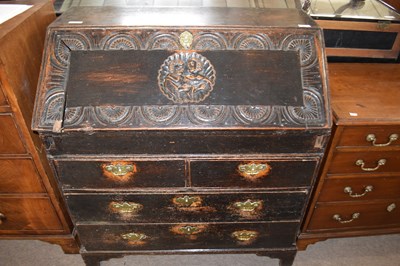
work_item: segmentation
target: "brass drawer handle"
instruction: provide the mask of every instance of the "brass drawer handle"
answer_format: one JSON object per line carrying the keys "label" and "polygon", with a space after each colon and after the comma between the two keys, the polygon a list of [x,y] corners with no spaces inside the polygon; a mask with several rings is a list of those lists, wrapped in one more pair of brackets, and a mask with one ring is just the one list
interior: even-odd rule
{"label": "brass drawer handle", "polygon": [[393,203],[391,204],[387,207],[387,211],[390,212],[392,212],[394,209],[395,211],[396,205],[397,204]]}
{"label": "brass drawer handle", "polygon": [[236,231],[232,233],[232,237],[240,241],[248,241],[252,240],[256,238],[258,234],[256,231],[242,230],[240,231]]}
{"label": "brass drawer handle", "polygon": [[254,211],[261,206],[262,202],[263,201],[257,200],[259,201],[253,201],[249,199],[243,202],[237,202],[233,204],[234,207],[241,211],[248,212],[252,212]]}
{"label": "brass drawer handle", "polygon": [[373,134],[368,134],[366,138],[366,139],[368,142],[372,142],[372,145],[376,147],[381,147],[388,146],[393,142],[397,140],[398,140],[399,136],[398,134],[391,134],[389,137],[389,141],[387,143],[377,144],[376,141],[376,136]]}
{"label": "brass drawer handle", "polygon": [[124,239],[129,241],[133,241],[134,242],[143,240],[147,238],[148,238],[145,234],[132,232],[131,233],[123,234],[120,236]]}
{"label": "brass drawer handle", "polygon": [[191,197],[193,196],[184,195],[186,196],[174,198],[174,203],[178,205],[180,205],[186,207],[190,207],[196,205],[196,206],[200,204],[201,202],[201,198],[197,196]]}
{"label": "brass drawer handle", "polygon": [[186,225],[188,226],[183,226],[178,229],[179,232],[186,235],[191,235],[196,233],[200,231],[200,229],[198,227],[194,226]]}
{"label": "brass drawer handle", "polygon": [[357,198],[365,196],[367,193],[372,191],[373,190],[373,186],[371,185],[369,185],[364,188],[364,192],[361,194],[360,194],[355,193],[354,195],[351,187],[345,187],[344,190],[345,193],[349,194],[350,197]]}
{"label": "brass drawer handle", "polygon": [[104,167],[105,170],[112,174],[116,176],[124,176],[128,174],[133,172],[134,168],[134,166],[130,164],[122,164],[116,163],[118,164],[109,164]]}
{"label": "brass drawer handle", "polygon": [[134,213],[138,213],[143,207],[143,205],[137,203],[131,202],[111,202],[110,205],[111,209],[115,212],[117,212],[123,214]]}
{"label": "brass drawer handle", "polygon": [[332,218],[337,221],[343,224],[349,223],[360,217],[360,213],[353,213],[351,217],[351,219],[347,220],[343,220],[340,216],[339,214],[334,214]]}
{"label": "brass drawer handle", "polygon": [[365,167],[365,163],[362,159],[358,159],[360,160],[357,160],[355,164],[358,166],[360,166],[363,171],[375,171],[379,169],[381,165],[382,166],[386,164],[386,159],[381,159],[377,162],[377,166],[373,168],[371,168]]}
{"label": "brass drawer handle", "polygon": [[0,226],[4,221],[5,219],[6,221],[6,216],[2,213],[0,213]]}
{"label": "brass drawer handle", "polygon": [[267,163],[257,163],[251,162],[253,163],[241,164],[238,167],[238,169],[239,173],[243,176],[249,178],[257,178],[265,176],[270,172],[271,168]]}

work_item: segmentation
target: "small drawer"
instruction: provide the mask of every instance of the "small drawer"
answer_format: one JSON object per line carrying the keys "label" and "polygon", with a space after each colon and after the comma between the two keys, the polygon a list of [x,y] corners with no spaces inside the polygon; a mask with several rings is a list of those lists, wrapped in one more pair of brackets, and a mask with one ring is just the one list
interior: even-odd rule
{"label": "small drawer", "polygon": [[119,161],[112,160],[106,161],[61,161],[54,161],[61,182],[64,189],[110,188],[124,188],[122,189],[133,188],[160,187],[183,187],[186,185],[185,174],[185,165],[184,161]]}
{"label": "small drawer", "polygon": [[237,160],[227,161],[191,161],[190,163],[192,186],[197,187],[227,187],[250,188],[272,188],[295,187],[305,187],[309,186],[317,164],[317,160],[307,160],[303,159],[293,160],[286,160],[266,159],[264,160],[251,160],[241,161]]}
{"label": "small drawer", "polygon": [[39,193],[45,191],[43,187],[36,169],[31,159],[20,159],[0,158],[0,193]]}
{"label": "small drawer", "polygon": [[326,179],[319,195],[318,201],[322,202],[335,201],[354,201],[365,200],[386,199],[400,197],[400,175],[396,177],[356,178],[348,177]]}
{"label": "small drawer", "polygon": [[287,222],[277,222],[275,223],[246,223],[212,224],[199,223],[189,224],[140,224],[118,225],[78,225],[77,227],[80,240],[84,248],[88,251],[107,251],[152,250],[168,250],[209,249],[219,249],[224,250],[234,248],[246,249],[263,248],[284,248],[293,247],[299,224]]}
{"label": "small drawer", "polygon": [[0,154],[25,154],[26,152],[25,148],[23,144],[16,126],[11,115],[7,114],[0,114]]}
{"label": "small drawer", "polygon": [[317,204],[309,224],[308,230],[335,230],[363,228],[378,227],[392,225],[400,225],[400,201],[398,198],[393,200],[377,201],[371,202],[367,201],[355,203],[333,203]]}
{"label": "small drawer", "polygon": [[192,193],[184,194],[180,193],[176,194],[105,194],[99,195],[87,193],[83,194],[73,194],[65,196],[73,220],[80,222],[107,222],[140,223],[174,222],[178,221],[191,222],[204,221],[213,222],[262,221],[285,220],[296,220],[300,219],[304,204],[307,194],[303,192],[277,192],[267,193],[257,192],[255,193],[218,193],[210,194]]}
{"label": "small drawer", "polygon": [[28,233],[32,230],[32,233],[37,233],[37,230],[43,230],[47,231],[62,230],[62,226],[54,209],[49,199],[47,198],[27,198],[1,197],[0,200],[0,232],[7,231],[2,233],[13,234],[18,234],[22,230]]}
{"label": "small drawer", "polygon": [[375,152],[369,151],[371,152],[335,152],[332,158],[331,164],[329,167],[328,174],[355,173],[379,173],[400,172],[400,152],[396,151],[389,151],[383,152],[373,151]]}
{"label": "small drawer", "polygon": [[400,126],[357,126],[355,127],[345,127],[343,131],[339,141],[337,147],[343,148],[348,147],[375,147],[383,149],[387,147],[400,147]]}

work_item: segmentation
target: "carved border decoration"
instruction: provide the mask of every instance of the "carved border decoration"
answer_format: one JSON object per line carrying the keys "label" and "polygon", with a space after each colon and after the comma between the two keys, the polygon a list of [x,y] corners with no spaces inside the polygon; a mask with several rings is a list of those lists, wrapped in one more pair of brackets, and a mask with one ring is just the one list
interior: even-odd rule
{"label": "carved border decoration", "polygon": [[[41,86],[45,87],[38,110],[44,109],[36,128],[44,130],[51,130],[55,122],[62,120],[64,128],[80,128],[84,127],[97,128],[117,127],[134,128],[152,128],[164,127],[177,128],[192,125],[199,127],[221,127],[225,128],[234,126],[265,127],[269,126],[280,127],[319,127],[327,124],[326,104],[323,91],[323,72],[320,68],[316,46],[316,30],[291,32],[269,30],[265,32],[251,34],[237,30],[231,30],[216,32],[207,32],[197,31],[193,32],[192,51],[179,50],[179,30],[168,31],[115,29],[111,30],[91,30],[82,30],[78,33],[60,30],[53,31],[50,36],[51,52],[46,54],[49,64],[43,73]],[[174,102],[174,105],[148,106],[78,106],[65,109],[65,88],[68,77],[70,53],[76,50],[157,50],[159,49],[171,51],[171,55],[161,65],[158,77],[159,87],[163,95]],[[217,75],[211,63],[200,52],[206,50],[252,50],[286,50],[298,51],[302,74],[304,106],[256,106],[242,105],[238,106],[200,105],[202,101],[212,92]],[[182,71],[181,78],[184,82],[172,77],[173,71]]]}

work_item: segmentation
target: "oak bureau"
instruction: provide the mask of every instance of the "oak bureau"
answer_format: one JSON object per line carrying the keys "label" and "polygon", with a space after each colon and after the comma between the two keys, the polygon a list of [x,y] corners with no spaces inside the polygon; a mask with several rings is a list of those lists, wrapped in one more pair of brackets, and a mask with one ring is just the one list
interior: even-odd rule
{"label": "oak bureau", "polygon": [[330,134],[331,121],[325,68],[326,64],[321,31],[307,15],[294,9],[218,8],[124,8],[72,8],[49,27],[32,127],[39,133],[47,149],[47,154],[81,241],[81,253],[87,265],[98,265],[101,260],[133,254],[250,253],[279,258],[282,265],[292,265],[296,252],[296,239],[313,183]]}

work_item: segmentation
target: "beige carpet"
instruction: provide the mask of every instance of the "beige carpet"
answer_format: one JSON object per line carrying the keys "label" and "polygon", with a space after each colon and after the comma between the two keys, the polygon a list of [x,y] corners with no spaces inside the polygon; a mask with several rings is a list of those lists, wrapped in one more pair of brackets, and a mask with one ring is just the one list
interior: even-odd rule
{"label": "beige carpet", "polygon": [[[352,238],[332,239],[309,246],[307,250],[298,252],[293,266],[400,266],[400,235],[387,235],[380,236]],[[37,241],[20,241],[2,240],[0,243],[0,266],[84,266],[83,261],[79,255],[65,255],[59,246]],[[149,256],[128,256],[123,258],[110,260],[102,263],[102,265],[115,266],[126,266],[130,265],[141,266],[274,266],[279,264],[277,260],[266,257],[260,257],[250,254],[245,255],[205,255]]]}

